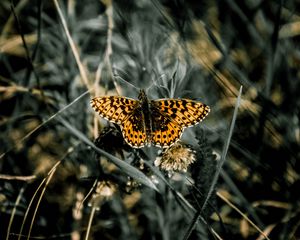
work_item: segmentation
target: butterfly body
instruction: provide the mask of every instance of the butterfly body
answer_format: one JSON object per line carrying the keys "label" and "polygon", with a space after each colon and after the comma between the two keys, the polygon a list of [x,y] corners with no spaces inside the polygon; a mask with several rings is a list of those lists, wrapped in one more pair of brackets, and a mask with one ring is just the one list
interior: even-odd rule
{"label": "butterfly body", "polygon": [[146,134],[146,144],[149,145],[151,144],[152,119],[150,115],[151,114],[149,101],[144,91],[141,91],[138,97],[140,104],[138,108],[139,114],[141,116],[142,116],[140,120],[144,120],[144,127]]}
{"label": "butterfly body", "polygon": [[91,102],[92,107],[104,118],[119,125],[120,125],[124,139],[131,147],[138,148],[148,145],[153,144],[160,147],[168,147],[175,143],[181,136],[184,128],[195,125],[203,120],[211,109],[206,105],[200,102],[187,99],[166,99],[150,100],[142,89],[137,100],[118,96],[111,96],[97,97],[92,99]]}

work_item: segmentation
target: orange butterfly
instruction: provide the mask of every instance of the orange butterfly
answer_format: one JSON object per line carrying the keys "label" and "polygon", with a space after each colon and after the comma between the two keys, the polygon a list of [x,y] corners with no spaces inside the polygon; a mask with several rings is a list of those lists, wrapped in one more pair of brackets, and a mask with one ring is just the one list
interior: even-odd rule
{"label": "orange butterfly", "polygon": [[181,136],[184,128],[195,125],[203,120],[207,116],[211,109],[206,105],[200,102],[187,99],[167,99],[149,100],[144,90],[141,90],[137,100],[119,96],[112,96],[96,97],[91,100],[91,105],[100,116],[110,121],[120,125],[124,139],[131,146],[135,148],[140,148],[151,143],[159,147],[168,147],[175,143]]}

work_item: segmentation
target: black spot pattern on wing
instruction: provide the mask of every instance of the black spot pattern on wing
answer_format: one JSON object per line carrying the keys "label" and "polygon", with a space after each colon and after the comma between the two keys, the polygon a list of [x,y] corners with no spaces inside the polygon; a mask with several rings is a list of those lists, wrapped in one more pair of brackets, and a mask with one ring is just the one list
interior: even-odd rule
{"label": "black spot pattern on wing", "polygon": [[155,108],[151,108],[152,133],[151,138],[152,143],[157,146],[162,147],[168,147],[175,143],[181,136],[182,132],[182,128],[176,123],[172,121],[172,119],[166,116],[160,112]]}
{"label": "black spot pattern on wing", "polygon": [[210,110],[208,106],[200,102],[187,99],[162,99],[149,101],[144,91],[142,89],[139,96],[139,100],[116,96],[111,96],[97,97],[92,99],[91,102],[92,107],[104,118],[121,126],[123,136],[126,142],[133,147],[139,148],[151,143],[160,147],[168,147],[175,143],[181,136],[184,128],[192,126],[200,122],[206,117]]}
{"label": "black spot pattern on wing", "polygon": [[138,148],[145,146],[146,143],[147,145],[147,139],[145,126],[145,122],[144,115],[142,109],[138,106],[133,112],[121,125],[122,131],[123,136],[127,143],[133,147]]}
{"label": "black spot pattern on wing", "polygon": [[139,101],[136,100],[123,97],[115,96],[105,96],[103,97],[97,97],[92,99],[91,101],[91,105],[94,109],[95,111],[99,113],[100,116],[110,121],[115,123],[120,124],[128,117],[132,114],[133,110],[138,106],[139,102]]}

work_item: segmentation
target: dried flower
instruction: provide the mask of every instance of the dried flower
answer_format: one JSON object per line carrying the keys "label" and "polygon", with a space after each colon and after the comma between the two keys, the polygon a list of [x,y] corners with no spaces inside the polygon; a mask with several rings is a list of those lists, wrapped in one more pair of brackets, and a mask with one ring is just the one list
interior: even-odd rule
{"label": "dried flower", "polygon": [[155,166],[159,166],[160,168],[170,172],[177,171],[181,171],[186,172],[189,165],[195,161],[195,151],[188,146],[188,145],[182,143],[182,142],[178,142],[166,149],[156,158],[155,163],[154,161]]}

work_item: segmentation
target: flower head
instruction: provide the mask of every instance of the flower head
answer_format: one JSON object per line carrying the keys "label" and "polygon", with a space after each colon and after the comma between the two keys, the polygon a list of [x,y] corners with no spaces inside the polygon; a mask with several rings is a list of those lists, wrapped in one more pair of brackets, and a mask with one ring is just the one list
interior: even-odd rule
{"label": "flower head", "polygon": [[181,171],[186,172],[189,165],[195,161],[195,151],[188,146],[188,145],[182,143],[182,142],[178,142],[176,143],[170,147],[162,151],[162,152],[156,159],[154,163],[155,165],[160,167],[160,168],[170,172],[177,171]]}

